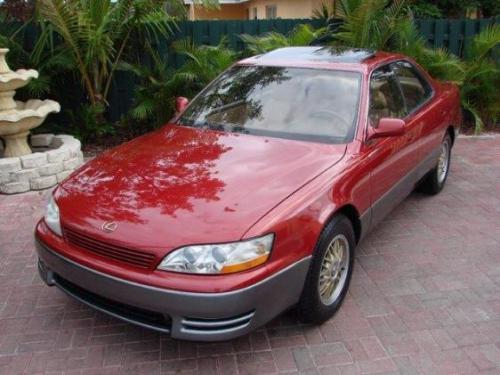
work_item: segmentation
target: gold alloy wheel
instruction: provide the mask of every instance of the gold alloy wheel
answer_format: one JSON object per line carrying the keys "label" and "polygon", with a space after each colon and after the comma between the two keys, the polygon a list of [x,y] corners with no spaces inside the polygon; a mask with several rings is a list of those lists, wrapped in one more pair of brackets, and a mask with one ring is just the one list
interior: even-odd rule
{"label": "gold alloy wheel", "polygon": [[349,243],[346,237],[342,234],[338,234],[331,241],[325,253],[321,266],[318,284],[318,290],[321,300],[324,305],[330,305],[336,301],[340,295],[346,283],[350,261]]}
{"label": "gold alloy wheel", "polygon": [[438,161],[437,172],[437,176],[439,184],[443,183],[447,175],[449,166],[449,158],[450,154],[449,150],[450,146],[448,141],[445,141],[441,146],[441,150],[440,155]]}

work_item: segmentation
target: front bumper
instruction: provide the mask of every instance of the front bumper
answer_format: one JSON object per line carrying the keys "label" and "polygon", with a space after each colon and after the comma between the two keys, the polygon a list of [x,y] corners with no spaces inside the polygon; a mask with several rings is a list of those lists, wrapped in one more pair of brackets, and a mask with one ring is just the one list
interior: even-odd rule
{"label": "front bumper", "polygon": [[[310,262],[310,257],[300,260],[268,278],[249,287],[234,291],[222,293],[196,293],[168,290],[140,284],[117,278],[91,269],[74,262],[50,249],[37,239],[35,243],[39,257],[39,272],[42,279],[50,286],[55,285],[69,295],[94,308],[123,320],[148,328],[170,334],[174,338],[201,341],[215,341],[232,339],[247,333],[263,325],[298,301],[300,297]],[[206,276],[208,283],[211,276]]]}

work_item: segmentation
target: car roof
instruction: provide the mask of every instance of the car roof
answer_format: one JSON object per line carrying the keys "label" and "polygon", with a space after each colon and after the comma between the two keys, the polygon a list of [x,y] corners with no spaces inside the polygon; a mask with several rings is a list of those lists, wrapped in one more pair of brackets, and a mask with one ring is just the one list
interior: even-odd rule
{"label": "car roof", "polygon": [[344,70],[367,71],[383,62],[395,59],[402,56],[395,54],[367,49],[347,48],[324,46],[313,46],[309,47],[290,47],[280,48],[267,53],[251,57],[241,61],[237,64],[242,65],[277,66],[298,67],[329,69],[333,70],[338,69]]}

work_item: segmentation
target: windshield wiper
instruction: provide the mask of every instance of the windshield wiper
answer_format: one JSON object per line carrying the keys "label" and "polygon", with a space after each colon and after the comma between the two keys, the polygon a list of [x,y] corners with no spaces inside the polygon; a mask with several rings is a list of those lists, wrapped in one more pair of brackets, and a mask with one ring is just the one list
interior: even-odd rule
{"label": "windshield wiper", "polygon": [[247,104],[245,100],[238,100],[215,108],[211,110],[208,114],[206,114],[207,117],[213,115],[213,114],[221,112],[225,110],[230,109],[243,104]]}
{"label": "windshield wiper", "polygon": [[211,123],[207,120],[203,121],[197,121],[192,119],[186,118],[188,119],[182,119],[182,121],[179,121],[179,124],[183,124],[194,127],[199,128],[204,128],[212,130],[221,131],[249,134],[249,130],[242,126],[237,126],[233,124],[229,123]]}

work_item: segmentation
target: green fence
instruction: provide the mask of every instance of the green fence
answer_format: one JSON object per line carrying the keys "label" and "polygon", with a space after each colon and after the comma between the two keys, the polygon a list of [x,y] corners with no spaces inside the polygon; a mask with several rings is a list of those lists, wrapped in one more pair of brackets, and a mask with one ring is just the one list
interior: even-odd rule
{"label": "green fence", "polygon": [[[195,44],[213,45],[217,45],[224,37],[228,46],[235,51],[242,51],[245,47],[243,42],[240,37],[241,34],[259,35],[270,31],[274,31],[286,34],[292,30],[296,25],[307,23],[315,27],[321,27],[322,23],[318,20],[306,19],[276,19],[274,20],[232,20],[210,21],[185,21],[178,24],[178,29],[171,39],[166,40],[162,40],[154,46],[162,57],[168,60],[170,66],[177,68],[181,66],[185,60],[184,56],[173,53],[170,47],[171,43],[175,40],[190,38]],[[122,114],[126,113],[131,106],[133,99],[134,81],[132,76],[128,73],[118,72],[108,99],[110,104],[108,116],[113,121],[118,120]]]}
{"label": "green fence", "polygon": [[[286,34],[299,24],[308,23],[316,27],[321,27],[322,23],[318,20],[304,19],[278,19],[274,20],[254,20],[200,21],[186,21],[179,24],[179,31],[175,34],[175,39],[190,37],[196,44],[217,45],[222,38],[226,38],[229,46],[233,49],[239,51],[245,47],[238,35],[244,34],[257,35],[271,31],[275,31]],[[416,19],[416,25],[430,46],[437,47],[445,47],[458,56],[462,56],[465,48],[472,37],[488,26],[495,23],[495,19],[466,20],[454,19]]]}
{"label": "green fence", "polygon": [[184,61],[183,57],[173,54],[169,54],[169,50],[168,45],[174,40],[189,38],[196,44],[201,45],[217,45],[224,38],[228,47],[236,51],[243,51],[245,47],[243,42],[240,37],[241,34],[260,35],[272,31],[287,34],[298,25],[306,23],[311,25],[316,28],[323,26],[321,21],[310,19],[276,19],[274,20],[231,20],[209,21],[185,21],[178,24],[178,30],[171,40],[164,40],[157,47],[163,56],[168,57],[172,66],[176,67],[180,67]]}
{"label": "green fence", "polygon": [[463,56],[472,38],[478,33],[488,26],[498,22],[500,18],[495,19],[466,20],[452,19],[442,19],[416,20],[417,27],[427,41],[428,45],[434,47],[442,47],[446,48],[451,52],[458,56]]}
{"label": "green fence", "polygon": [[[322,23],[318,20],[306,19],[277,19],[273,20],[233,20],[211,21],[186,21],[178,23],[178,29],[173,37],[167,40],[162,40],[155,46],[162,57],[168,60],[170,67],[180,67],[184,61],[184,57],[175,54],[170,47],[173,40],[188,38],[198,44],[217,45],[221,39],[225,38],[229,47],[237,51],[241,51],[245,48],[240,36],[242,34],[259,35],[270,31],[274,31],[286,34],[299,24],[308,23],[315,27],[321,27]],[[442,19],[416,20],[416,24],[429,45],[433,47],[444,47],[458,56],[463,56],[468,44],[473,37],[487,26],[499,21],[500,17],[494,19],[468,20]],[[134,83],[133,77],[129,74],[118,72],[109,98],[110,104],[109,116],[112,121],[117,120],[129,109],[133,99]],[[29,51],[35,42],[37,34],[36,28],[32,24],[24,34],[24,45]]]}
{"label": "green fence", "polygon": [[[243,34],[258,35],[271,31],[275,31],[286,34],[299,24],[308,23],[316,27],[321,27],[322,23],[318,20],[304,19],[277,19],[273,20],[232,20],[210,21],[187,21],[179,23],[178,30],[171,40],[162,40],[156,47],[162,56],[169,61],[170,66],[180,67],[184,61],[184,57],[171,53],[170,45],[172,41],[184,38],[189,38],[197,44],[217,45],[222,38],[226,39],[229,47],[237,51],[242,51],[245,47],[239,35]],[[441,19],[416,20],[417,26],[429,45],[435,47],[444,47],[458,56],[463,56],[465,50],[472,37],[489,25],[497,22],[493,19],[469,20]],[[110,119],[116,120],[129,109],[133,98],[133,89],[134,85],[133,78],[126,74],[118,73],[115,84],[110,96]]]}

